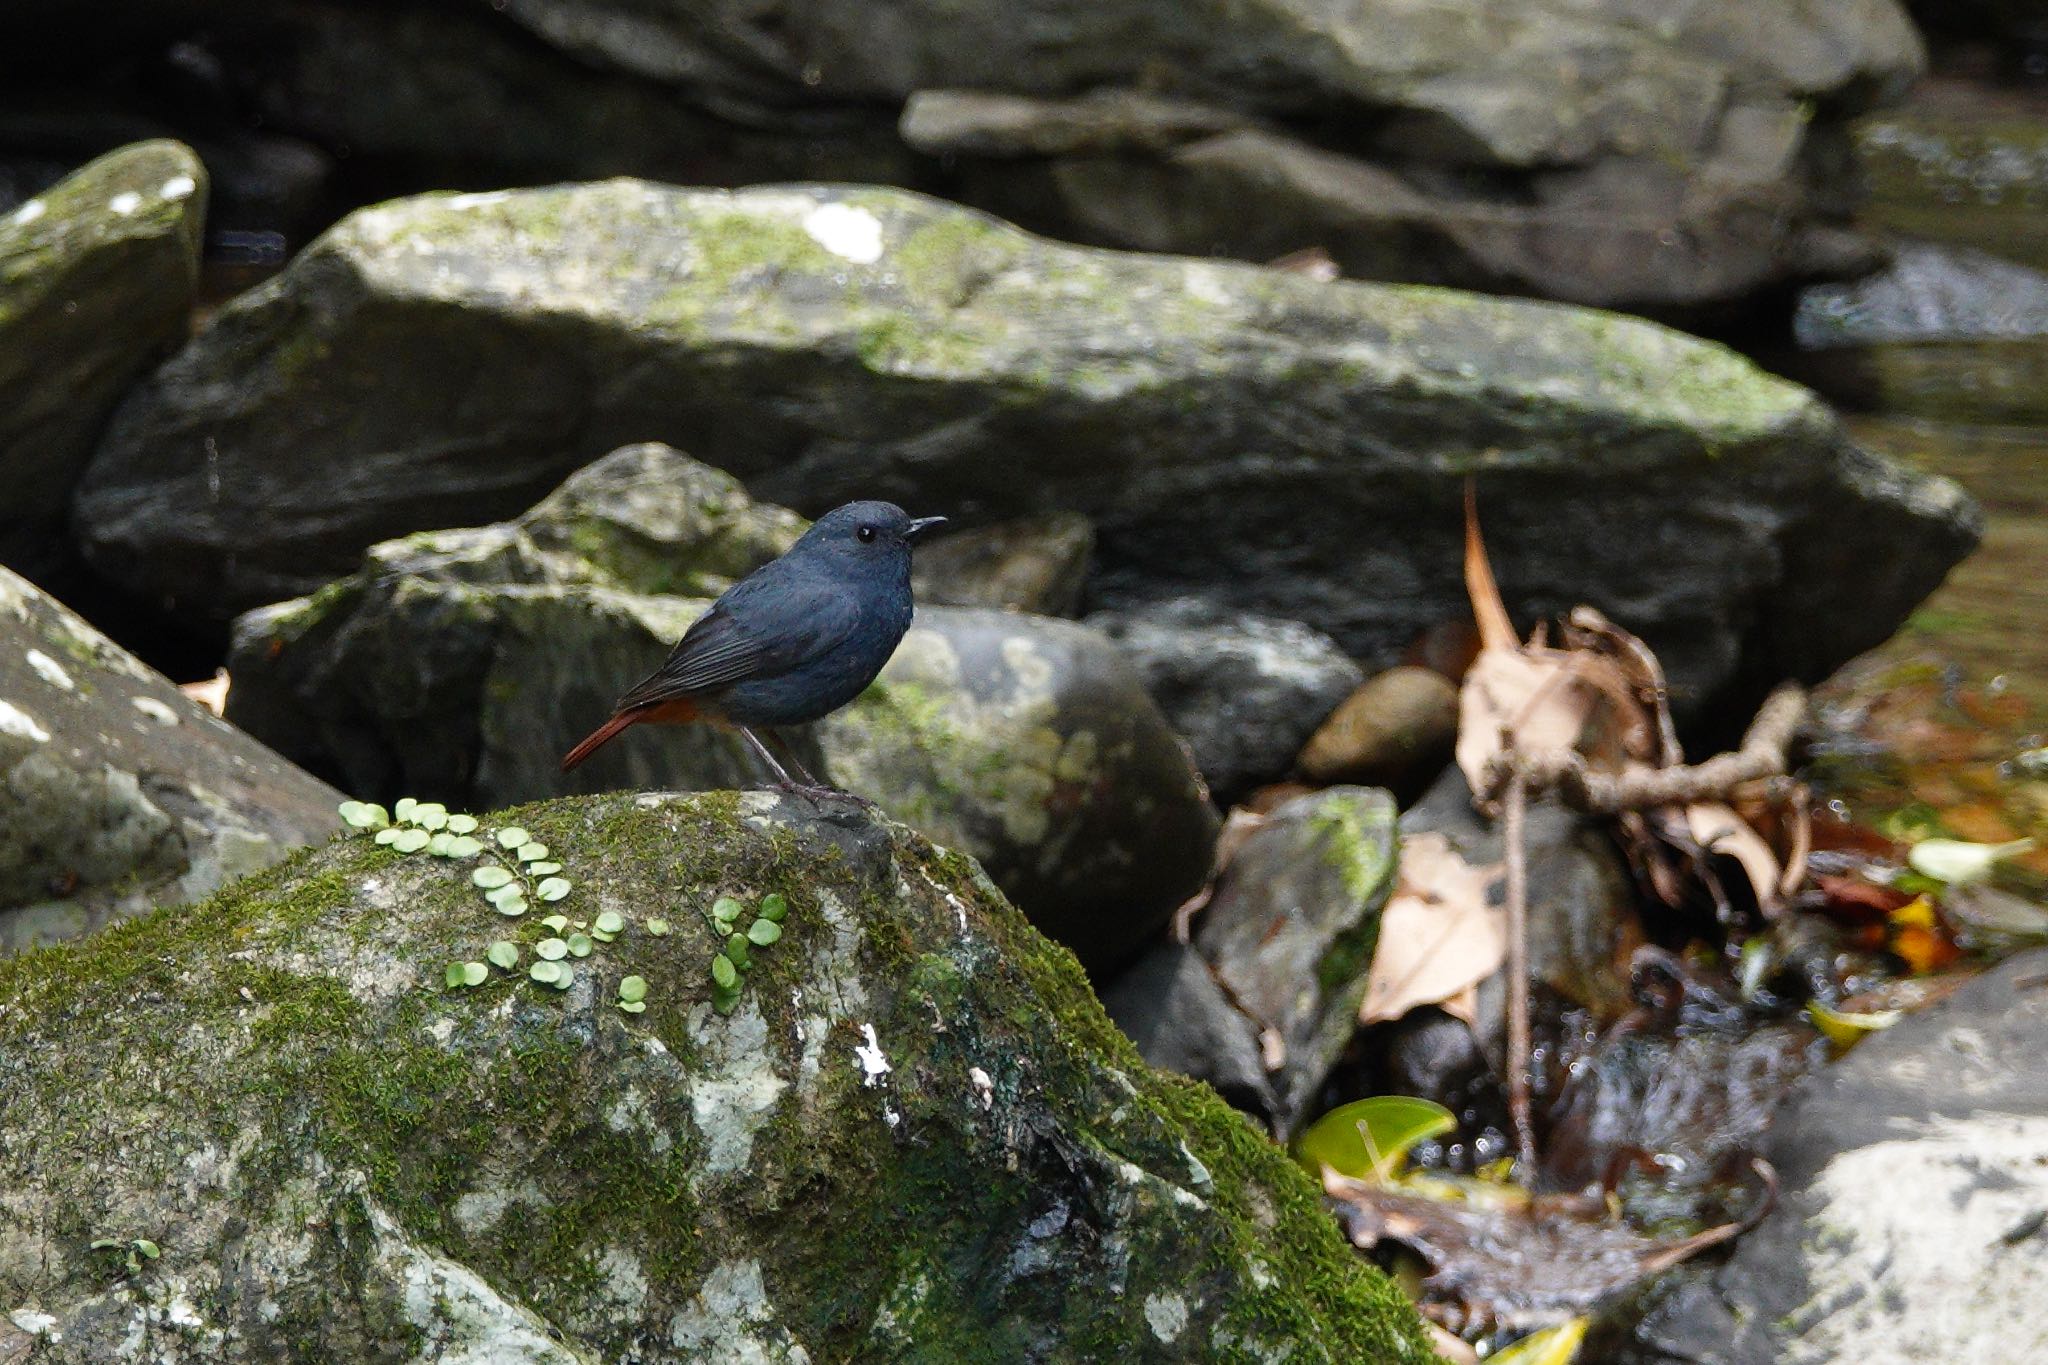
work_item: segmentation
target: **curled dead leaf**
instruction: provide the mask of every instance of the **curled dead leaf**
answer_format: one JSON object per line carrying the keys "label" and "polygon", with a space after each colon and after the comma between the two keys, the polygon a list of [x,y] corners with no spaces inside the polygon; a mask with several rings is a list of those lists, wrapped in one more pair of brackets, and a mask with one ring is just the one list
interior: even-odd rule
{"label": "curled dead leaf", "polygon": [[224,668],[218,668],[213,678],[201,681],[178,684],[181,693],[217,717],[223,715],[230,684],[229,672]]}

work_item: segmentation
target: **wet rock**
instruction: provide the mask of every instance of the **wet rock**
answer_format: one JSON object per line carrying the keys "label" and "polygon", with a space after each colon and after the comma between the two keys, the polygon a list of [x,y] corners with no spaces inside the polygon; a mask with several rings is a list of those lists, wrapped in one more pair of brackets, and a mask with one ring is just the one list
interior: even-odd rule
{"label": "wet rock", "polygon": [[1054,512],[982,527],[953,531],[919,547],[913,570],[913,586],[917,601],[934,605],[991,607],[1067,618],[1079,613],[1095,540],[1092,524],[1078,514]]}
{"label": "wet rock", "polygon": [[1816,1363],[2000,1358],[2048,1332],[2048,1309],[2040,1295],[2042,1212],[2048,1208],[2048,1091],[2039,1069],[2013,1063],[2048,1046],[2048,997],[2037,986],[2048,955],[2037,951],[2009,960],[1937,1005],[1861,1042],[1849,1057],[1819,1072],[1775,1121],[1767,1152],[1783,1183],[1780,1204],[1710,1279],[1693,1279],[1663,1300],[1636,1330],[1625,1358],[1662,1365],[1756,1365],[1790,1359]]}
{"label": "wet rock", "polygon": [[153,906],[196,899],[337,829],[338,793],[211,715],[27,581],[0,567],[0,955],[80,935]]}
{"label": "wet rock", "polygon": [[1258,1034],[1251,1020],[1232,1005],[1199,953],[1189,945],[1168,941],[1160,943],[1097,992],[1107,1014],[1134,1043],[1149,1065],[1205,1082],[1235,1107],[1269,1120],[1280,1110],[1261,1056]]}
{"label": "wet rock", "polygon": [[1405,666],[1379,673],[1350,694],[1317,729],[1301,750],[1297,764],[1304,776],[1319,784],[1360,783],[1387,786],[1401,795],[1414,796],[1433,782],[1451,757],[1458,724],[1458,691],[1448,679],[1429,669]]}
{"label": "wet rock", "polygon": [[[410,795],[484,808],[569,790],[662,787],[693,790],[760,784],[763,774],[737,736],[701,726],[639,727],[564,777],[558,757],[608,713],[617,694],[649,671],[728,580],[787,547],[803,524],[786,510],[751,501],[734,481],[663,446],[624,449],[579,474],[524,516],[503,525],[417,535],[373,548],[362,570],[318,594],[248,614],[236,626],[230,716],[363,797]],[[1131,955],[1206,878],[1218,822],[1180,746],[1126,664],[1104,638],[1075,624],[1008,612],[925,607],[877,685],[846,711],[794,738],[806,765],[982,862],[1044,930],[1072,947],[1093,970]]]}
{"label": "wet rock", "polygon": [[64,523],[70,496],[106,420],[125,391],[155,360],[185,339],[198,276],[206,176],[194,154],[174,142],[145,142],[108,154],[0,217],[0,468],[8,472],[0,491],[0,560],[34,577],[43,578],[66,557]]}
{"label": "wet rock", "polygon": [[[442,1357],[553,1362],[642,1357],[790,1362],[856,1358],[1066,1361],[1102,1352],[1192,1360],[1429,1361],[1417,1319],[1394,1286],[1345,1246],[1305,1176],[1204,1089],[1150,1071],[1104,1016],[1071,958],[1039,937],[969,864],[876,817],[763,795],[579,798],[516,812],[577,883],[564,910],[607,908],[628,921],[557,989],[501,972],[475,988],[444,988],[444,970],[504,936],[530,952],[543,927],[493,914],[460,859],[407,858],[357,837],[70,953],[32,953],[0,965],[0,1173],[10,1232],[0,1243],[0,1303],[39,1359],[62,1365],[155,1359],[170,1345],[227,1365]],[[754,954],[729,1014],[712,1010],[710,901],[786,896],[782,938]],[[85,1235],[149,1238],[161,1253],[130,1277]],[[641,1014],[614,1004],[628,974],[648,984]]]}
{"label": "wet rock", "polygon": [[1853,283],[1817,285],[1802,292],[1794,320],[1795,338],[1807,348],[2040,337],[2048,334],[2048,275],[1971,248],[1907,240],[1897,245],[1889,268]]}
{"label": "wet rock", "polygon": [[[1568,1003],[1587,1009],[1602,1022],[1618,1019],[1633,1006],[1629,971],[1633,952],[1644,940],[1634,914],[1634,888],[1609,833],[1550,798],[1530,803],[1525,828],[1528,872],[1529,960],[1531,977]],[[1504,842],[1496,824],[1475,811],[1461,770],[1451,765],[1424,797],[1401,817],[1402,833],[1437,832],[1468,864],[1483,867],[1504,863]],[[1489,1054],[1498,1059],[1504,1051],[1504,980],[1499,972],[1479,989],[1479,1034]]]}
{"label": "wet rock", "polygon": [[1195,946],[1237,1003],[1271,1039],[1284,1063],[1272,1078],[1278,1132],[1289,1138],[1305,1118],[1314,1095],[1355,1032],[1383,907],[1394,885],[1397,860],[1396,809],[1386,792],[1338,787],[1288,804],[1248,839],[1232,858],[1196,931]]}
{"label": "wet rock", "polygon": [[1332,639],[1301,623],[1242,613],[1222,615],[1197,599],[1181,599],[1137,612],[1096,613],[1087,622],[1107,634],[1134,660],[1148,690],[1177,731],[1188,741],[1197,764],[1219,803],[1228,805],[1256,785],[1285,775],[1304,738],[1360,680],[1363,673]]}
{"label": "wet rock", "polygon": [[[770,496],[814,512],[859,494],[995,518],[1062,508],[1090,516],[1100,534],[1091,593],[1119,610],[1189,595],[1323,629],[1355,657],[1385,663],[1430,623],[1463,614],[1457,507],[1473,451],[1514,450],[1481,490],[1517,512],[1489,526],[1489,543],[1512,610],[1535,618],[1587,601],[1625,621],[1660,652],[1683,707],[1749,697],[1765,680],[1815,676],[1884,636],[1976,538],[1976,510],[1952,484],[1905,473],[1854,448],[1824,404],[1717,347],[1624,318],[1425,290],[1346,284],[1205,261],[1113,255],[1052,245],[967,211],[901,192],[814,186],[713,193],[616,182],[504,194],[425,196],[356,213],[269,283],[234,302],[121,408],[80,488],[76,518],[98,569],[150,599],[223,614],[315,588],[392,534],[513,514],[579,465],[627,440],[670,439]],[[1848,517],[1891,550],[1878,564],[1827,532]],[[1400,526],[1399,537],[1359,535],[1360,526]]]}

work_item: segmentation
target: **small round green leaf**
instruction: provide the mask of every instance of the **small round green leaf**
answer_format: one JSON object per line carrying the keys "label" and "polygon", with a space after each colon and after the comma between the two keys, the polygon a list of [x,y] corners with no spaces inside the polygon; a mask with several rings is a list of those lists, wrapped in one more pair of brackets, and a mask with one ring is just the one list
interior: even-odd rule
{"label": "small round green leaf", "polygon": [[552,914],[542,919],[541,923],[546,927],[558,933],[567,928],[570,922],[566,916],[559,914]]}
{"label": "small round green leaf", "polygon": [[718,986],[728,989],[735,987],[738,980],[738,972],[733,962],[721,953],[714,957],[711,964],[711,975]]}
{"label": "small round green leaf", "polygon": [[536,890],[536,894],[540,900],[549,902],[558,901],[566,896],[571,888],[571,883],[562,877],[550,877],[540,882]]}
{"label": "small round green leaf", "polygon": [[537,956],[545,960],[559,960],[565,957],[570,950],[566,941],[557,937],[548,937],[537,943],[534,950]]}
{"label": "small round green leaf", "polygon": [[465,964],[460,962],[450,962],[444,970],[444,984],[451,989],[457,989],[462,987],[466,984],[465,975]]}
{"label": "small round green leaf", "polygon": [[395,804],[394,813],[397,819],[402,821],[409,820],[419,804],[416,799],[408,796],[399,798]]}
{"label": "small round green leaf", "polygon": [[530,835],[522,828],[514,826],[501,829],[495,832],[495,837],[500,846],[509,849],[515,849],[529,841]]}
{"label": "small round green leaf", "polygon": [[648,984],[645,978],[636,974],[627,976],[622,979],[618,989],[619,997],[622,1001],[635,1002],[643,1000],[647,994]]}
{"label": "small round green leaf", "polygon": [[457,834],[450,837],[447,856],[458,858],[466,858],[475,856],[483,850],[484,846],[480,840],[468,835]]}
{"label": "small round green leaf", "polygon": [[724,955],[733,961],[736,966],[743,969],[749,965],[750,953],[748,941],[744,934],[734,933],[728,937],[723,949]]}
{"label": "small round green leaf", "polygon": [[485,899],[495,905],[515,897],[522,897],[525,892],[524,884],[514,881],[494,888],[485,892]]}
{"label": "small round green leaf", "polygon": [[390,824],[390,816],[380,804],[356,801],[348,801],[340,804],[337,811],[346,824],[355,829],[373,830],[385,828]]}
{"label": "small round green leaf", "polygon": [[448,817],[447,828],[451,834],[460,835],[472,834],[478,827],[478,822],[475,817],[467,814],[453,814]]}
{"label": "small round green leaf", "polygon": [[472,961],[463,964],[463,984],[472,987],[483,984],[489,978],[489,967],[483,962]]}
{"label": "small round green leaf", "polygon": [[490,943],[486,956],[489,961],[502,969],[511,970],[515,968],[519,959],[519,947],[511,941],[501,939]]}
{"label": "small round green leaf", "polygon": [[146,1259],[157,1259],[160,1255],[160,1247],[150,1239],[137,1238],[131,1242],[132,1249]]}
{"label": "small round green leaf", "polygon": [[391,846],[399,852],[409,854],[418,852],[426,847],[431,837],[426,830],[416,828],[406,828],[398,831],[392,842]]}
{"label": "small round green leaf", "polygon": [[778,941],[782,934],[781,925],[764,917],[755,920],[745,933],[748,940],[758,946],[765,947]]}
{"label": "small round green leaf", "polygon": [[415,806],[411,816],[412,823],[428,831],[444,830],[448,822],[448,816],[445,806],[438,803],[422,803]]}
{"label": "small round green leaf", "polygon": [[783,920],[787,912],[787,900],[781,893],[771,893],[763,898],[758,911],[761,918],[778,923]]}
{"label": "small round green leaf", "polygon": [[714,1010],[721,1015],[730,1015],[737,1006],[739,998],[738,991],[714,994],[712,1002]]}
{"label": "small round green leaf", "polygon": [[543,960],[532,963],[527,974],[534,980],[543,984],[554,984],[567,969],[561,962],[552,960]]}
{"label": "small round green leaf", "polygon": [[444,858],[450,856],[450,847],[454,839],[444,831],[433,834],[429,839],[426,850],[429,855]]}
{"label": "small round green leaf", "polygon": [[633,1014],[640,1014],[646,1009],[645,1003],[640,1001],[622,1001],[617,1002],[617,1006],[621,1011]]}
{"label": "small round green leaf", "polygon": [[549,851],[547,845],[537,842],[529,842],[520,845],[514,851],[516,857],[525,862],[537,862],[547,858]]}
{"label": "small round green leaf", "polygon": [[489,890],[500,889],[513,881],[512,874],[505,868],[493,864],[480,867],[473,871],[471,879],[475,886]]}
{"label": "small round green leaf", "polygon": [[592,939],[588,935],[581,933],[571,933],[566,939],[570,953],[574,956],[580,958],[589,956],[593,950]]}
{"label": "small round green leaf", "polygon": [[650,935],[656,937],[664,937],[670,933],[670,925],[667,919],[658,917],[650,919],[646,922],[645,928]]}
{"label": "small round green leaf", "polygon": [[573,969],[569,963],[563,962],[557,964],[561,969],[561,974],[551,983],[557,990],[566,990],[572,985],[575,979]]}
{"label": "small round green leaf", "polygon": [[558,874],[563,870],[562,863],[551,861],[529,863],[525,870],[528,875],[536,877],[543,877]]}
{"label": "small round green leaf", "polygon": [[743,912],[743,907],[739,901],[731,897],[721,897],[715,901],[711,912],[714,918],[726,924],[736,921]]}
{"label": "small round green leaf", "polygon": [[600,943],[609,943],[615,941],[617,935],[599,930],[591,929],[590,936],[593,940]]}
{"label": "small round green leaf", "polygon": [[494,907],[498,913],[507,917],[518,917],[524,915],[530,907],[528,902],[523,895],[513,895],[493,901]]}
{"label": "small round green leaf", "polygon": [[592,927],[599,932],[616,935],[624,929],[624,918],[619,912],[607,911],[597,915]]}
{"label": "small round green leaf", "polygon": [[387,827],[378,829],[374,837],[374,842],[379,845],[388,846],[394,843],[398,837],[400,832],[397,828]]}

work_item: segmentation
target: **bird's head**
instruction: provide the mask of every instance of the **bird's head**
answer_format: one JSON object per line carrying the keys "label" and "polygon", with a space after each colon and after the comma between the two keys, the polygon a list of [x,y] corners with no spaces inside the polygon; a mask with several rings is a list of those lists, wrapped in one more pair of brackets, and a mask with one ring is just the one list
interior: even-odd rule
{"label": "bird's head", "polygon": [[803,538],[833,552],[866,559],[908,561],[910,547],[947,520],[943,517],[912,518],[899,507],[888,502],[866,501],[843,505],[820,518]]}

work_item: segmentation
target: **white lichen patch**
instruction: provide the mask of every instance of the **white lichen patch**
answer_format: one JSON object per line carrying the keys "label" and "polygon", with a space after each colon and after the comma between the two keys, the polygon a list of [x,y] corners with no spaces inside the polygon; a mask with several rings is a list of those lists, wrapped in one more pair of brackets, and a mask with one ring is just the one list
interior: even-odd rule
{"label": "white lichen patch", "polygon": [[25,1306],[11,1311],[7,1317],[19,1330],[31,1336],[50,1336],[53,1340],[61,1338],[61,1333],[56,1332],[57,1318],[32,1306]]}
{"label": "white lichen patch", "polygon": [[994,1101],[992,1080],[987,1072],[978,1066],[970,1066],[968,1075],[975,1096],[984,1112],[992,1109]]}
{"label": "white lichen patch", "polygon": [[882,1049],[872,1023],[864,1023],[861,1029],[866,1042],[856,1046],[854,1053],[856,1061],[861,1070],[863,1086],[870,1087],[879,1084],[893,1069]]}
{"label": "white lichen patch", "polygon": [[875,214],[864,208],[837,203],[819,205],[802,219],[804,230],[825,250],[856,264],[872,264],[879,260],[883,251],[882,224]]}
{"label": "white lichen patch", "polygon": [[649,1289],[649,1283],[641,1260],[627,1249],[609,1246],[598,1258],[597,1269],[605,1296],[624,1310],[628,1315],[637,1316],[644,1309]]}
{"label": "white lichen patch", "polygon": [[373,1272],[397,1288],[405,1319],[420,1334],[420,1358],[442,1365],[578,1365],[577,1355],[553,1339],[547,1323],[525,1306],[506,1299],[471,1269],[412,1241],[383,1208],[371,1202],[368,1206],[374,1242]]}
{"label": "white lichen patch", "polygon": [[181,174],[167,179],[158,189],[159,196],[168,201],[175,201],[188,197],[196,191],[197,185],[193,177]]}
{"label": "white lichen patch", "polygon": [[444,207],[457,210],[466,210],[504,203],[511,196],[506,190],[493,192],[468,193],[453,195],[442,201]]}
{"label": "white lichen patch", "polygon": [[809,1355],[774,1325],[775,1314],[766,1293],[759,1261],[725,1261],[712,1269],[691,1302],[671,1317],[669,1342],[691,1360],[711,1365],[808,1365]]}
{"label": "white lichen patch", "polygon": [[722,1020],[705,1012],[696,1037],[704,1052],[705,1073],[689,1090],[692,1117],[705,1142],[701,1173],[707,1176],[728,1175],[745,1169],[751,1158],[754,1135],[765,1125],[789,1082],[774,1070],[775,1056],[769,1046],[768,1024],[750,998],[734,1014]]}
{"label": "white lichen patch", "polygon": [[51,735],[34,718],[25,711],[4,699],[0,699],[0,735],[27,740],[33,743],[47,743]]}
{"label": "white lichen patch", "polygon": [[1146,1320],[1154,1335],[1161,1342],[1170,1345],[1177,1341],[1186,1328],[1189,1316],[1187,1304],[1180,1295],[1171,1293],[1155,1293],[1147,1296],[1144,1306]]}
{"label": "white lichen patch", "polygon": [[547,1198],[537,1185],[529,1180],[512,1187],[493,1186],[464,1193],[455,1201],[452,1211],[456,1222],[467,1234],[478,1235],[490,1232],[497,1226],[509,1209],[518,1205],[545,1208],[548,1204]]}
{"label": "white lichen patch", "polygon": [[142,195],[133,191],[125,191],[114,196],[108,203],[109,210],[115,215],[125,217],[131,215],[139,209],[142,203]]}
{"label": "white lichen patch", "polygon": [[15,210],[10,219],[14,226],[26,226],[35,222],[44,216],[47,211],[47,205],[40,199],[30,199]]}
{"label": "white lichen patch", "polygon": [[68,672],[52,658],[41,650],[32,648],[27,651],[25,657],[30,668],[45,682],[64,691],[74,691],[75,686]]}
{"label": "white lichen patch", "polygon": [[166,726],[175,726],[181,723],[181,719],[171,707],[157,698],[146,696],[136,696],[130,699],[133,708],[156,723]]}

